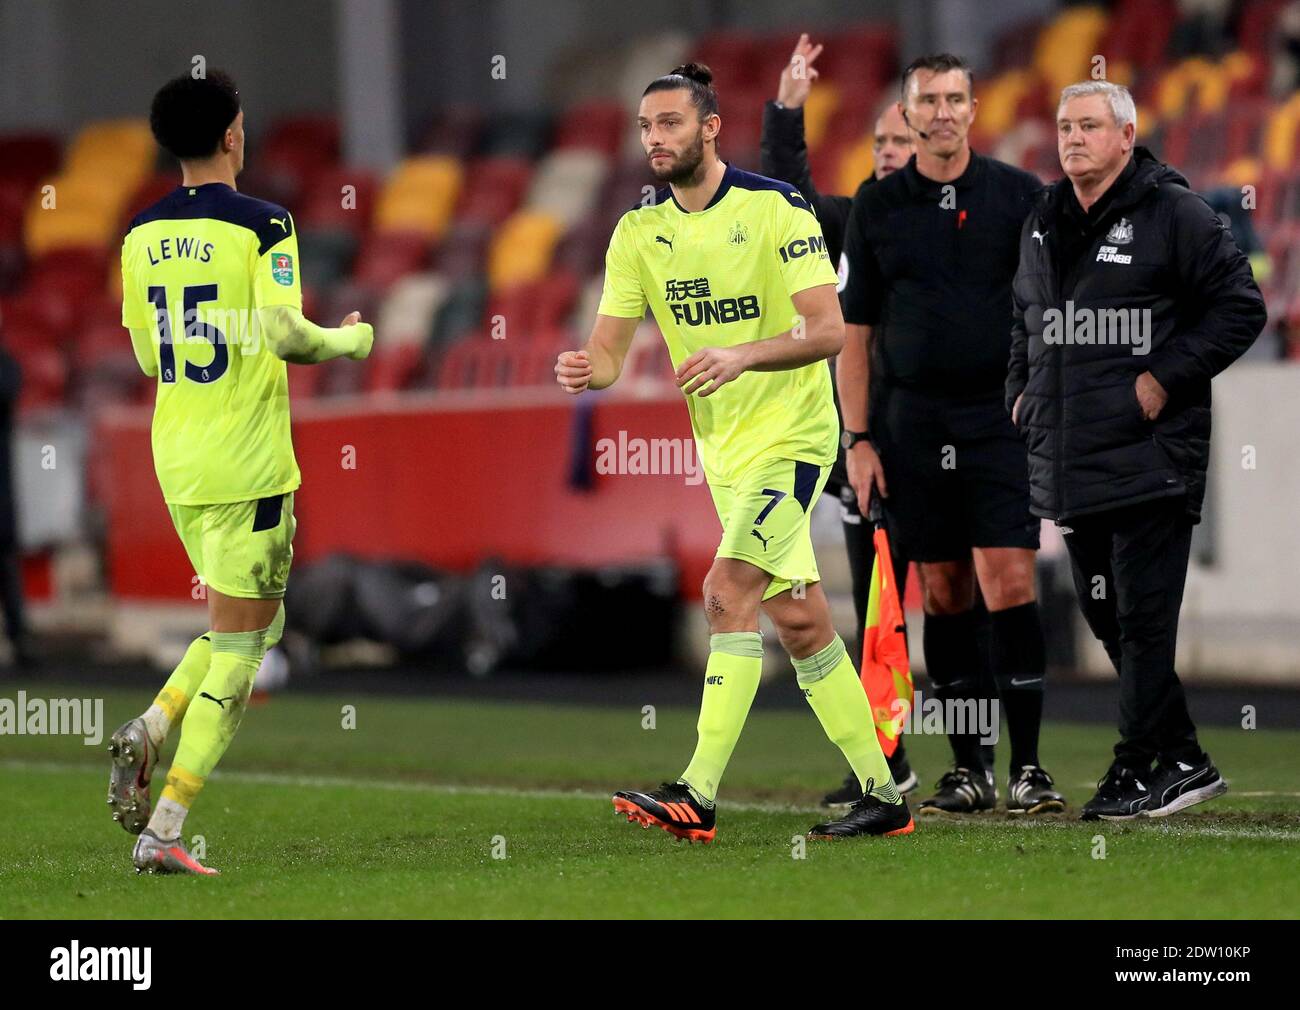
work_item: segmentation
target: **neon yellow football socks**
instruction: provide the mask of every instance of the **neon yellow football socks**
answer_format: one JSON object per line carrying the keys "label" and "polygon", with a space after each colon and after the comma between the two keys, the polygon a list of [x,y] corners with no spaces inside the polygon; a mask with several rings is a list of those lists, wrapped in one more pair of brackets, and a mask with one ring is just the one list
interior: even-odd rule
{"label": "neon yellow football socks", "polygon": [[206,633],[193,641],[150,707],[142,716],[147,728],[151,741],[156,748],[161,747],[171,728],[183,718],[188,706],[208,672],[211,655],[211,639]]}
{"label": "neon yellow football socks", "polygon": [[710,653],[706,668],[704,692],[697,727],[698,737],[696,750],[688,767],[679,780],[687,785],[703,805],[711,806],[715,800],[721,778],[742,730],[760,682],[763,650],[761,634],[756,631],[713,634],[710,639]]}
{"label": "neon yellow football socks", "polygon": [[210,632],[212,653],[209,668],[183,724],[181,739],[160,800],[151,817],[149,828],[161,838],[170,839],[179,835],[185,816],[211,772],[227,749],[241,722],[258,668],[265,653],[269,629],[232,633]]}
{"label": "neon yellow football socks", "polygon": [[817,653],[803,659],[792,659],[798,682],[829,738],[842,750],[865,792],[871,782],[870,791],[885,803],[898,803],[901,799],[877,737],[871,706],[841,638],[836,634],[831,643]]}

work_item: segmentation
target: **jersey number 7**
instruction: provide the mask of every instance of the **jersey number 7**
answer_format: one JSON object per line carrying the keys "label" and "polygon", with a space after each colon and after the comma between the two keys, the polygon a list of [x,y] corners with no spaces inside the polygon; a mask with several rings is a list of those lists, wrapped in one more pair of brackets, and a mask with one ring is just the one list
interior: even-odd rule
{"label": "jersey number 7", "polygon": [[[189,361],[185,361],[185,377],[195,382],[206,383],[216,381],[226,372],[229,362],[228,350],[225,336],[219,328],[198,319],[198,305],[203,302],[215,301],[218,297],[218,286],[214,284],[186,286],[183,290],[184,323],[186,340],[200,338],[208,340],[213,346],[213,358],[210,364],[201,366]],[[164,383],[177,382],[173,339],[165,286],[150,286],[148,290],[148,299],[154,305],[160,345],[160,381]]]}

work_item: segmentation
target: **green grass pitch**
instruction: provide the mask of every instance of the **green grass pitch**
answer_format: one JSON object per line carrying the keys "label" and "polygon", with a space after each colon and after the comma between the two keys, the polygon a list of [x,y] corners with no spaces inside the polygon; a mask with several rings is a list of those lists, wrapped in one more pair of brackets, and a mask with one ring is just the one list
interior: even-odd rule
{"label": "green grass pitch", "polygon": [[[129,863],[131,838],[111,821],[104,802],[108,765],[105,750],[68,737],[0,737],[0,915],[6,918],[369,917],[1291,917],[1300,903],[1300,732],[1210,729],[1202,740],[1232,785],[1229,795],[1169,819],[1118,824],[1078,822],[1076,814],[1108,760],[1110,728],[1049,723],[1042,755],[1076,813],[1024,823],[1000,813],[957,821],[921,819],[913,836],[800,845],[797,840],[818,817],[815,800],[842,775],[842,762],[808,711],[754,711],[723,783],[716,843],[692,846],[614,816],[607,794],[617,788],[653,786],[683,768],[694,744],[694,710],[660,707],[654,729],[642,729],[643,710],[413,698],[282,696],[253,709],[186,825],[186,837],[204,836],[207,860],[224,874],[212,879],[137,877]],[[148,692],[43,686],[32,697],[105,697],[104,735],[149,703]],[[927,787],[943,769],[947,741],[937,737],[910,738],[911,757]],[[345,704],[355,706],[355,729],[343,728]]]}

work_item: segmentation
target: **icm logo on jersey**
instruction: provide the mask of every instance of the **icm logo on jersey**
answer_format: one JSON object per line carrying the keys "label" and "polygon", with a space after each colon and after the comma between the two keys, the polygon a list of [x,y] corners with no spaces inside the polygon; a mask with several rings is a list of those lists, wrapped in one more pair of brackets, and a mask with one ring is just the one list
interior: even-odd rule
{"label": "icm logo on jersey", "polygon": [[665,297],[677,324],[689,326],[732,323],[759,317],[761,313],[758,297],[754,295],[713,299],[708,278],[696,278],[689,280],[666,280]]}
{"label": "icm logo on jersey", "polygon": [[780,248],[779,252],[783,262],[787,262],[811,254],[828,258],[825,241],[822,235],[814,235],[804,239],[796,239]]}

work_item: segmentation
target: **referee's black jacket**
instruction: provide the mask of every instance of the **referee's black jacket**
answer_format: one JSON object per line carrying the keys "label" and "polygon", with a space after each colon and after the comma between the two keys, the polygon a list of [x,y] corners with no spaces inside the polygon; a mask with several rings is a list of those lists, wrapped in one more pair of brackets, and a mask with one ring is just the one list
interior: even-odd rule
{"label": "referee's black jacket", "polygon": [[[1179,173],[1163,164],[1143,147],[1137,147],[1130,165],[1088,215],[1083,214],[1067,177],[1041,192],[1020,236],[1020,265],[1013,286],[1015,304],[1011,355],[1005,391],[1008,411],[1023,392],[1016,421],[1028,445],[1032,513],[1060,521],[1148,500],[1185,494],[1186,511],[1197,522],[1204,496],[1211,425],[1210,380],[1249,348],[1266,323],[1266,309],[1247,259],[1217,216]],[[1098,310],[1149,310],[1149,353],[1133,353],[1138,344],[1087,342],[1083,320],[1099,321]],[[1135,394],[1136,378],[1148,369],[1170,396],[1156,421],[1145,420]],[[1118,317],[1108,316],[1113,341]]]}

